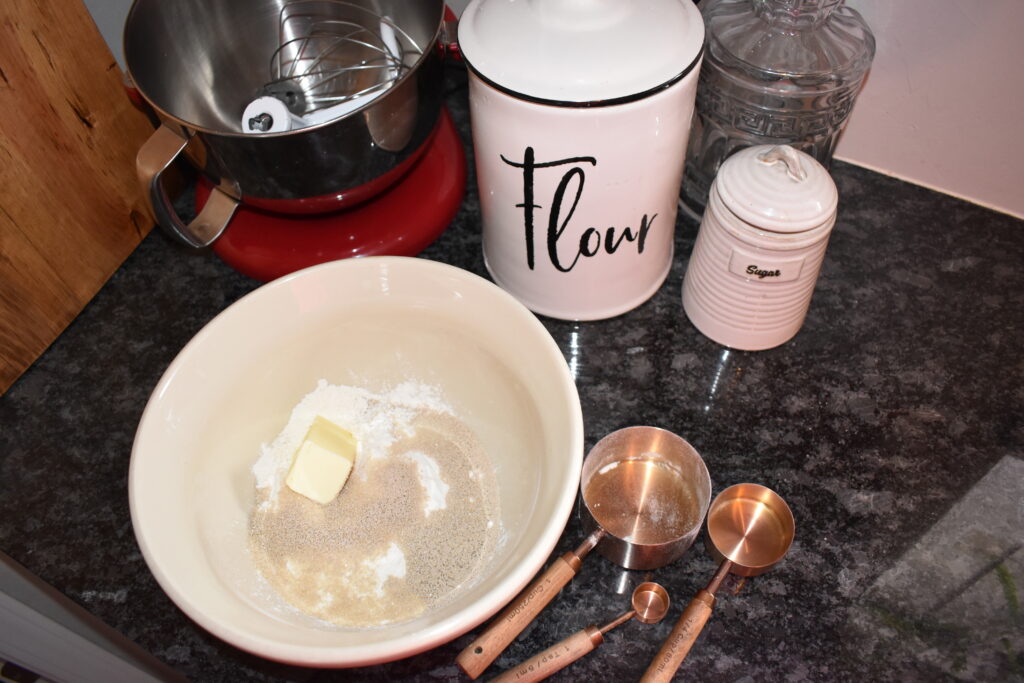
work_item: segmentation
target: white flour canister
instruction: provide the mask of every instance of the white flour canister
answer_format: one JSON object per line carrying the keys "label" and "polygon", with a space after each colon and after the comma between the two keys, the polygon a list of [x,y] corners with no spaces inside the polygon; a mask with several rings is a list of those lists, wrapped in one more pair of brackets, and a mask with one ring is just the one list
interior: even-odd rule
{"label": "white flour canister", "polygon": [[762,350],[784,344],[800,330],[807,313],[835,218],[838,196],[836,185],[824,167],[810,156],[787,146],[762,145],[744,149],[728,158],[721,166],[712,186],[683,284],[683,307],[690,320],[703,334],[720,344],[742,350]]}
{"label": "white flour canister", "polygon": [[536,313],[567,320],[595,320],[619,315],[641,304],[657,291],[670,271],[678,197],[703,45],[704,21],[691,0],[472,0],[459,21],[459,46],[469,69],[471,125],[483,227],[483,249],[486,266],[494,280]]}

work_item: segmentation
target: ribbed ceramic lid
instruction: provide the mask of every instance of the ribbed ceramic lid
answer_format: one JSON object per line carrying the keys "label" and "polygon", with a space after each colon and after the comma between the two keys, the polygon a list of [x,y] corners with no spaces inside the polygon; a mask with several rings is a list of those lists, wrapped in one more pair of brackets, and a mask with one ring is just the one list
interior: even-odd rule
{"label": "ribbed ceramic lid", "polygon": [[502,89],[527,98],[562,104],[597,104],[638,97],[676,81],[694,68],[703,49],[704,27],[702,17],[692,0],[472,0],[459,19],[459,47],[468,64],[483,78]]}
{"label": "ribbed ceramic lid", "polygon": [[826,169],[812,157],[789,146],[760,145],[744,149],[727,158],[719,170],[714,184],[725,206],[745,222],[767,230],[789,233],[805,231],[820,226],[830,218],[837,208],[838,193],[834,182]]}

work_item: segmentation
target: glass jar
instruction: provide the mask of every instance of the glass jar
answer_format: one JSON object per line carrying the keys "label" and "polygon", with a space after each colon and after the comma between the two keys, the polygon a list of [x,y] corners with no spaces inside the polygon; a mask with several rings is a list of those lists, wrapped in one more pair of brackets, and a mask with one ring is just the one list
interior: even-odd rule
{"label": "glass jar", "polygon": [[758,144],[787,144],[808,154],[828,169],[836,145],[875,53],[875,38],[859,13],[837,0],[705,0],[700,4],[706,27],[706,52],[699,79],[694,119],[687,148],[682,195],[685,205],[699,216],[707,203],[708,191],[721,163],[735,151]]}

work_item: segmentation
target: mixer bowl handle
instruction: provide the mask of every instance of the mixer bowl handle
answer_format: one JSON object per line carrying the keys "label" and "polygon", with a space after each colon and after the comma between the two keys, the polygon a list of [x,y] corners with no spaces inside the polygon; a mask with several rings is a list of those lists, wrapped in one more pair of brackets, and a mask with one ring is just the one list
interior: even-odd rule
{"label": "mixer bowl handle", "polygon": [[233,216],[240,201],[215,187],[199,214],[187,226],[178,216],[163,186],[161,179],[163,173],[184,149],[189,140],[165,124],[161,124],[140,149],[136,158],[137,177],[148,205],[157,223],[173,237],[192,247],[206,247],[213,243],[223,232]]}

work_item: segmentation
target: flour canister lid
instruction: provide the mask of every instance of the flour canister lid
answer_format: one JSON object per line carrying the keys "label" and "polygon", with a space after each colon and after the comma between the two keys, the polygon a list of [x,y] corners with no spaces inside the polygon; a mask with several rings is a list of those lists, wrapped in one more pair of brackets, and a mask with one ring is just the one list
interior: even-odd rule
{"label": "flour canister lid", "polygon": [[703,51],[704,25],[702,17],[692,0],[472,0],[459,21],[459,48],[471,68],[482,78],[501,90],[520,97],[569,106],[612,104],[641,98],[676,82],[695,68]]}
{"label": "flour canister lid", "polygon": [[789,146],[760,145],[741,150],[730,157],[723,163],[715,179],[715,185],[724,205],[739,218],[756,227],[774,232],[789,233],[803,232],[821,226],[834,215],[838,201],[838,193],[834,182],[826,169],[812,157]]}

